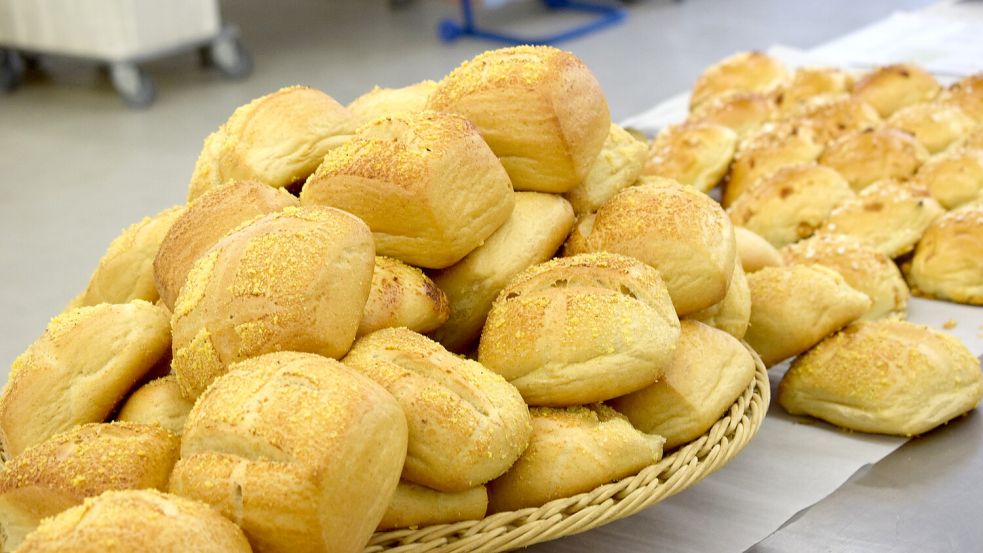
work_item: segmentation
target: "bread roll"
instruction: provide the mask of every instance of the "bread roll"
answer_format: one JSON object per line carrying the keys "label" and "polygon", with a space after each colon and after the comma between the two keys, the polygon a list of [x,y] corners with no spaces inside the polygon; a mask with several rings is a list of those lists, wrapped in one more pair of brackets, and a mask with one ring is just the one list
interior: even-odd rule
{"label": "bread roll", "polygon": [[751,353],[733,336],[697,321],[685,320],[681,322],[681,333],[672,364],[659,381],[634,393],[612,400],[611,406],[626,416],[633,426],[642,432],[664,436],[666,449],[671,449],[692,441],[707,431],[731,406],[744,391],[754,377],[755,363]]}
{"label": "bread roll", "polygon": [[902,183],[891,179],[874,183],[863,190],[854,198],[846,200],[832,211],[823,232],[851,235],[869,243],[890,257],[895,258],[910,252],[929,226],[944,210],[930,195],[927,189],[915,182]]}
{"label": "bread roll", "polygon": [[739,261],[735,261],[735,266],[733,275],[725,297],[720,302],[702,310],[688,315],[687,318],[698,321],[727,333],[739,339],[743,338],[747,330],[751,312],[750,294],[745,273]]}
{"label": "bread roll", "polygon": [[658,271],[633,258],[607,253],[598,253],[558,259],[529,268],[511,281],[495,300],[482,333],[478,351],[479,362],[502,375],[518,389],[528,404],[558,406],[583,404],[612,398],[639,389],[658,379],[670,361],[679,330],[679,324],[667,291]]}
{"label": "bread roll", "polygon": [[455,263],[480,244],[508,218],[513,206],[509,178],[502,166],[471,123],[459,116],[432,112],[401,114],[376,120],[360,129],[351,141],[332,151],[305,184],[301,194],[301,205],[327,205],[347,211],[364,220],[372,230],[378,253],[421,267],[442,268]]}
{"label": "bread roll", "polygon": [[568,202],[555,195],[532,192],[515,192],[515,209],[509,219],[479,247],[453,266],[432,274],[435,284],[447,294],[451,313],[448,321],[431,336],[452,352],[464,353],[476,343],[494,299],[512,278],[527,267],[549,260],[566,239],[574,222],[573,210]]}
{"label": "bread roll", "polygon": [[162,240],[153,260],[153,275],[161,300],[171,310],[194,262],[224,236],[244,223],[260,216],[299,204],[297,199],[284,190],[272,188],[260,183],[243,181],[213,188],[188,205],[188,209],[177,218]]}
{"label": "bread roll", "polygon": [[648,147],[646,143],[637,139],[616,124],[612,123],[607,139],[583,181],[564,195],[578,215],[584,213],[595,211],[605,202],[622,189],[632,185],[639,176],[646,161]]}
{"label": "bread roll", "polygon": [[856,97],[872,105],[882,117],[886,118],[904,107],[934,99],[939,93],[941,89],[940,85],[934,77],[923,69],[913,64],[895,64],[877,68],[863,76],[855,83],[852,93]]}
{"label": "bread roll", "polygon": [[711,99],[697,107],[690,116],[690,120],[724,126],[734,131],[740,138],[756,130],[776,116],[776,107],[774,99],[771,95],[760,92],[735,92]]}
{"label": "bread roll", "polygon": [[856,196],[848,183],[835,170],[813,163],[786,166],[758,180],[751,189],[735,200],[726,211],[734,225],[744,227],[758,234],[776,248],[807,238],[820,228],[837,205]]}
{"label": "bread roll", "polygon": [[413,528],[471,520],[481,520],[485,515],[488,504],[488,496],[485,486],[479,486],[460,492],[449,493],[441,492],[401,480],[391,502],[378,527],[380,531],[408,528]]}
{"label": "bread roll", "polygon": [[634,429],[625,417],[604,404],[563,408],[531,408],[533,429],[532,440],[524,454],[506,474],[489,485],[489,511],[493,513],[540,506],[552,500],[590,491],[599,486],[634,474],[661,459],[664,440],[661,436],[646,434]]}
{"label": "bread roll", "polygon": [[291,86],[259,98],[236,109],[228,120],[218,130],[207,137],[191,178],[188,197],[189,202],[212,188],[234,181],[255,181],[277,188],[288,187],[304,181],[319,165],[327,152],[348,140],[356,126],[351,113],[327,94],[309,87]]}
{"label": "bread roll", "polygon": [[243,529],[255,551],[328,552],[360,552],[381,519],[393,495],[405,457],[407,441],[406,420],[398,403],[380,385],[336,361],[312,354],[277,351],[236,364],[229,373],[216,380],[198,400],[188,418],[182,441],[181,456],[170,479],[170,492],[207,502]]}
{"label": "bread roll", "polygon": [[792,265],[781,267],[768,267],[747,276],[751,299],[751,312],[750,323],[745,339],[761,357],[766,366],[770,367],[787,358],[807,350],[828,335],[862,316],[871,307],[871,300],[864,294],[850,287],[838,272],[820,265]]}
{"label": "bread roll", "polygon": [[779,87],[775,94],[775,102],[780,114],[786,116],[794,115],[814,98],[823,95],[834,95],[849,92],[853,84],[853,79],[851,75],[840,69],[827,67],[803,67],[795,70],[793,74]]}
{"label": "bread roll", "polygon": [[107,492],[44,521],[34,533],[30,534],[18,552],[29,553],[55,553],[69,551],[76,553],[125,553],[151,551],[158,553],[250,553],[251,549],[241,530],[203,504],[153,490],[127,490]]}
{"label": "bread roll", "polygon": [[449,318],[450,310],[446,295],[419,269],[392,258],[376,256],[370,291],[356,335],[363,336],[383,328],[405,327],[417,332],[423,333],[437,329]]}
{"label": "bread roll", "polygon": [[787,71],[779,61],[761,52],[751,51],[733,55],[707,68],[697,80],[691,93],[690,104],[691,111],[711,99],[733,92],[769,92],[777,88],[787,77]]}
{"label": "bread roll", "polygon": [[11,459],[29,447],[80,424],[104,421],[130,389],[146,375],[168,351],[170,340],[167,317],[162,309],[139,299],[126,304],[103,304],[75,309],[53,318],[42,335],[12,363],[9,379],[0,396],[0,438],[5,459]]}
{"label": "bread roll", "polygon": [[730,205],[759,179],[785,166],[815,161],[823,151],[823,143],[819,142],[813,129],[807,126],[798,126],[790,122],[786,121],[775,124],[767,124],[757,132],[747,137],[741,144],[736,153],[725,184],[722,202],[725,207]]}
{"label": "bread roll", "polygon": [[160,426],[178,437],[182,434],[185,421],[194,403],[183,397],[175,375],[171,374],[151,381],[134,391],[123,405],[117,416],[117,420]]}
{"label": "bread roll", "polygon": [[904,319],[907,313],[907,303],[910,296],[909,290],[897,266],[884,253],[854,237],[843,235],[830,234],[814,236],[809,239],[782,248],[781,253],[786,264],[819,264],[837,271],[851,287],[867,295],[872,301],[870,308],[859,318],[863,320],[872,320],[889,317]]}
{"label": "bread roll", "polygon": [[271,351],[286,350],[310,352],[336,358],[344,355],[351,346],[368,296],[374,263],[373,243],[369,229],[355,217],[335,209],[315,207],[291,208],[269,214],[229,234],[196,261],[178,297],[171,324],[173,331],[173,369],[185,398],[196,399],[214,379],[224,373],[230,363]]}
{"label": "bread roll", "polygon": [[886,121],[889,125],[912,134],[925,148],[931,154],[942,151],[968,133],[978,123],[957,106],[944,104],[940,102],[923,102],[908,106],[897,111]]}
{"label": "bread roll", "polygon": [[585,216],[578,222],[565,248],[565,255],[606,251],[635,257],[659,270],[679,316],[697,311],[719,302],[725,295],[733,270],[736,249],[732,226],[724,210],[704,193],[670,182],[630,187],[614,197],[594,215]]}
{"label": "bread roll", "polygon": [[610,113],[600,85],[585,64],[571,53],[547,46],[520,46],[487,51],[464,63],[445,77],[438,85],[428,103],[429,109],[459,114],[474,123],[485,141],[502,161],[515,189],[559,193],[570,191],[585,178],[609,133]]}
{"label": "bread roll", "polygon": [[883,127],[846,134],[830,144],[819,159],[819,163],[838,171],[857,192],[876,181],[893,178],[904,179],[911,177],[922,163],[928,159],[928,151],[911,134],[891,127]]}
{"label": "bread roll", "polygon": [[689,122],[664,128],[655,139],[648,154],[648,159],[642,172],[645,175],[657,176],[675,180],[683,184],[691,186],[702,192],[707,192],[716,186],[726,173],[734,156],[738,138],[736,133],[725,126],[703,122]]}
{"label": "bread roll", "polygon": [[983,380],[978,361],[958,339],[936,330],[904,321],[857,322],[825,340],[793,363],[779,386],[778,400],[790,414],[807,414],[851,430],[909,436],[924,433],[976,407],[983,395]]}
{"label": "bread roll", "polygon": [[953,146],[964,147],[968,149],[983,149],[983,125],[979,125],[975,130],[971,131],[961,140]]}
{"label": "bread roll", "polygon": [[839,95],[819,97],[807,102],[793,120],[799,125],[813,129],[816,140],[822,144],[826,144],[848,133],[878,127],[882,124],[882,120],[875,109],[867,103],[848,95]]}
{"label": "bread roll", "polygon": [[348,111],[353,115],[354,122],[356,127],[366,124],[377,118],[390,116],[400,113],[414,113],[424,111],[431,95],[437,87],[437,83],[431,80],[425,80],[414,84],[398,88],[383,88],[376,86],[368,92],[358,97],[347,106]]}
{"label": "bread roll", "polygon": [[960,107],[964,112],[972,117],[979,123],[983,123],[983,71],[966,77],[949,86],[940,96],[941,101],[953,105]]}
{"label": "bread roll", "polygon": [[751,273],[768,266],[780,266],[784,264],[778,250],[767,241],[759,235],[743,227],[734,226],[737,254],[743,269],[745,273]]}
{"label": "bread roll", "polygon": [[913,179],[926,186],[932,196],[946,209],[953,209],[966,203],[983,199],[983,149],[967,149],[950,150],[933,156],[921,166]]}
{"label": "bread roll", "polygon": [[963,206],[939,217],[927,230],[918,245],[912,262],[910,274],[911,283],[920,293],[951,301],[983,306],[983,202],[978,201]]}

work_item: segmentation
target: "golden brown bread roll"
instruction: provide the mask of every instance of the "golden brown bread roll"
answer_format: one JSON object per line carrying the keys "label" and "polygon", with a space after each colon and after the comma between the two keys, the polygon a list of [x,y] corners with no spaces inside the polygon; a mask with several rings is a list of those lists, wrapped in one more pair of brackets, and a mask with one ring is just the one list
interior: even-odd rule
{"label": "golden brown bread roll", "polygon": [[493,513],[540,506],[552,500],[590,491],[599,486],[634,474],[661,459],[664,440],[661,436],[645,434],[633,428],[625,417],[604,404],[594,404],[561,409],[540,407],[531,409],[533,432],[531,443],[522,456],[505,475],[489,484],[489,512]]}
{"label": "golden brown bread roll", "polygon": [[768,266],[780,266],[784,263],[777,249],[759,235],[743,227],[734,225],[734,230],[738,257],[745,273],[751,273]]}
{"label": "golden brown bread roll", "polygon": [[872,320],[888,317],[905,319],[910,292],[897,266],[884,253],[854,237],[834,234],[815,235],[806,240],[782,248],[781,253],[786,264],[817,264],[825,266],[839,272],[851,287],[867,295],[872,301],[870,308],[859,319],[864,320]]}
{"label": "golden brown bread roll", "polygon": [[392,258],[376,256],[370,291],[356,335],[362,336],[383,328],[405,327],[417,332],[425,333],[437,329],[448,319],[450,312],[447,296],[419,269]]}
{"label": "golden brown bread roll", "polygon": [[277,351],[236,364],[229,373],[216,380],[198,400],[188,418],[182,439],[181,456],[170,479],[170,492],[207,502],[242,528],[256,551],[317,552],[361,552],[388,506],[398,482],[406,451],[407,433],[406,421],[398,402],[375,382],[334,360],[311,354]]}
{"label": "golden brown bread roll", "polygon": [[721,206],[701,192],[669,181],[626,188],[608,202],[596,213],[580,218],[566,245],[564,255],[605,251],[635,257],[659,270],[679,316],[691,313],[719,302],[725,295],[733,270],[736,247],[731,223]]}
{"label": "golden brown bread roll", "polygon": [[814,98],[823,95],[835,95],[849,92],[853,84],[853,77],[848,73],[840,69],[827,67],[804,67],[796,69],[793,73],[775,92],[775,102],[780,114],[787,116],[794,115]]}
{"label": "golden brown bread roll", "polygon": [[600,85],[585,64],[571,53],[547,46],[519,46],[487,51],[464,63],[442,79],[429,101],[427,108],[461,115],[475,124],[482,137],[501,160],[516,190],[562,193],[573,189],[584,179],[609,133],[610,113]]}
{"label": "golden brown bread roll", "polygon": [[616,124],[612,123],[608,136],[600,152],[593,162],[589,171],[583,181],[564,195],[578,215],[584,213],[595,211],[605,202],[622,189],[632,185],[639,176],[646,161],[648,147],[646,143],[636,138]]}
{"label": "golden brown bread roll", "polygon": [[691,186],[702,192],[707,192],[716,186],[726,173],[734,156],[738,138],[735,132],[725,126],[699,121],[666,127],[657,135],[648,153],[648,159],[642,172],[643,175],[656,176],[675,180],[685,185]]}
{"label": "golden brown bread roll", "polygon": [[949,86],[940,96],[940,100],[949,104],[959,106],[964,112],[972,117],[979,123],[983,123],[983,71],[966,77]]}
{"label": "golden brown bread roll", "polygon": [[173,369],[185,397],[194,399],[233,362],[271,351],[286,350],[313,352],[330,357],[342,357],[351,346],[369,293],[374,261],[372,237],[366,225],[355,217],[336,209],[314,206],[286,209],[265,216],[229,234],[196,261],[178,297],[171,325],[173,332]]}
{"label": "golden brown bread roll", "polygon": [[871,307],[871,300],[864,294],[850,287],[838,272],[820,265],[790,265],[782,267],[768,267],[747,276],[751,297],[751,319],[745,339],[761,357],[766,366],[770,367],[785,359],[807,350],[828,335],[862,316]]}
{"label": "golden brown bread roll", "polygon": [[750,300],[750,294],[745,273],[740,262],[736,261],[733,275],[725,297],[716,304],[687,316],[688,319],[699,321],[707,325],[723,331],[739,339],[745,335],[749,323],[751,307]]}
{"label": "golden brown bread roll", "polygon": [[854,96],[872,105],[882,117],[886,118],[906,106],[934,99],[939,93],[941,89],[940,85],[934,77],[923,69],[913,64],[895,64],[877,68],[863,76],[855,83],[852,92]]}
{"label": "golden brown bread roll", "polygon": [[401,480],[391,502],[377,529],[381,531],[405,528],[412,528],[470,520],[481,520],[485,515],[488,504],[487,490],[483,485],[460,492],[441,492]]}
{"label": "golden brown bread roll", "polygon": [[425,80],[414,84],[398,88],[383,88],[376,86],[368,92],[358,97],[347,106],[348,111],[352,114],[356,128],[378,118],[390,116],[399,113],[412,113],[424,111],[431,95],[437,87],[437,83],[431,80]]}
{"label": "golden brown bread roll", "polygon": [[173,309],[177,297],[194,262],[212,246],[228,233],[248,221],[266,214],[300,204],[296,198],[284,190],[272,188],[264,184],[243,181],[213,188],[189,204],[187,210],[176,219],[162,240],[153,260],[153,276],[161,299],[168,309]]}
{"label": "golden brown bread roll", "polygon": [[779,61],[761,52],[753,51],[735,54],[707,68],[696,81],[691,92],[690,105],[691,111],[709,100],[731,92],[769,92],[777,88],[787,77],[787,71]]}
{"label": "golden brown bread roll", "polygon": [[958,339],[936,330],[904,321],[883,320],[857,322],[828,338],[793,363],[780,384],[778,398],[781,405],[791,414],[807,414],[851,430],[909,436],[924,433],[976,407],[983,395],[983,380],[978,361]]}
{"label": "golden brown bread roll", "polygon": [[160,426],[178,437],[182,434],[185,421],[193,405],[193,401],[189,400],[182,395],[175,375],[171,374],[155,379],[145,384],[132,393],[123,405],[117,416],[117,420]]}
{"label": "golden brown bread roll", "polygon": [[725,183],[722,202],[725,207],[730,205],[759,179],[785,166],[815,161],[823,151],[823,143],[819,142],[812,128],[786,121],[775,124],[767,124],[744,140],[738,148]]}
{"label": "golden brown bread roll", "polygon": [[527,269],[510,282],[495,300],[482,333],[478,351],[479,362],[502,375],[517,387],[528,404],[558,406],[583,404],[619,396],[650,384],[658,378],[670,361],[679,330],[679,323],[660,273],[634,258],[606,253],[596,253],[557,259]]}
{"label": "golden brown bread roll", "polygon": [[10,459],[29,447],[80,424],[104,421],[131,388],[145,376],[167,354],[170,344],[168,321],[164,310],[139,299],[126,304],[101,304],[68,311],[51,320],[41,337],[12,363],[9,379],[0,398],[0,438],[5,458]]}
{"label": "golden brown bread roll", "polygon": [[689,117],[689,121],[696,121],[724,126],[734,131],[739,137],[743,137],[759,128],[765,123],[774,118],[776,114],[776,107],[774,98],[768,94],[760,92],[734,92],[710,100],[697,107]]}
{"label": "golden brown bread roll", "polygon": [[729,334],[696,321],[684,320],[681,324],[681,333],[672,363],[662,378],[654,384],[628,395],[614,399],[610,406],[626,416],[633,426],[644,433],[664,436],[666,449],[671,449],[691,441],[704,433],[726,412],[754,378],[755,360],[743,344]]}
{"label": "golden brown bread roll", "polygon": [[918,104],[913,104],[897,111],[887,121],[888,125],[910,133],[923,145],[930,154],[940,152],[967,134],[978,123],[956,106],[938,102],[923,102]]}
{"label": "golden brown bread roll", "polygon": [[351,113],[327,94],[309,87],[291,86],[256,99],[236,109],[230,117],[218,130],[207,137],[194,169],[189,188],[188,201],[193,200],[210,189],[234,181],[255,181],[277,188],[288,187],[304,181],[319,165],[327,152],[348,140],[356,125]]}
{"label": "golden brown bread roll", "polygon": [[447,322],[433,333],[432,337],[451,351],[464,353],[475,344],[496,296],[516,274],[529,267],[550,259],[566,238],[574,222],[573,210],[568,202],[556,195],[533,192],[515,192],[515,208],[509,219],[480,246],[459,262],[448,268],[432,274],[435,283],[448,297],[451,313]]}
{"label": "golden brown bread roll", "polygon": [[470,122],[459,116],[428,111],[414,114],[401,114],[379,119],[359,129],[352,140],[329,153],[317,170],[306,182],[300,196],[302,205],[327,205],[347,211],[361,218],[372,230],[377,252],[421,267],[442,268],[455,263],[480,244],[508,218],[513,206],[509,178],[502,166]]}
{"label": "golden brown bread roll", "polygon": [[809,127],[814,131],[815,139],[822,144],[826,144],[850,132],[879,127],[883,122],[875,109],[867,103],[846,94],[818,97],[805,103],[793,120],[798,125]]}
{"label": "golden brown bread roll", "polygon": [[946,209],[952,209],[973,201],[983,199],[983,149],[962,148],[945,151],[932,157],[921,166],[913,179],[926,186],[932,196]]}
{"label": "golden brown bread roll", "polygon": [[969,149],[983,149],[983,125],[979,125],[975,130],[969,132],[964,138],[953,146],[962,147]]}
{"label": "golden brown bread roll", "polygon": [[69,551],[76,553],[131,553],[149,551],[157,553],[185,553],[191,551],[202,553],[251,553],[250,545],[239,528],[202,503],[152,490],[128,490],[107,492],[42,522],[38,530],[28,536],[19,552],[30,553],[55,553]]}
{"label": "golden brown bread roll", "polygon": [[917,246],[910,270],[911,283],[920,293],[951,301],[983,306],[983,202],[978,201],[963,206],[939,217],[928,229]]}
{"label": "golden brown bread roll", "polygon": [[913,175],[920,165],[928,159],[928,152],[912,135],[904,131],[890,127],[884,127],[849,133],[829,144],[818,162],[837,171],[858,191],[877,181],[891,178],[906,179]]}

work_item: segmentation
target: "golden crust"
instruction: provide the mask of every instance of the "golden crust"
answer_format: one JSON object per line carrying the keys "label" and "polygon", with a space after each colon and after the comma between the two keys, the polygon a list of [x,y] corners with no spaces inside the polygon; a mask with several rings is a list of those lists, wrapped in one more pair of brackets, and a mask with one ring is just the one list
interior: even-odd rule
{"label": "golden crust", "polygon": [[826,144],[844,135],[854,131],[860,131],[881,126],[883,122],[875,109],[867,103],[847,95],[841,95],[816,97],[804,105],[797,116],[793,118],[795,124],[811,128],[817,141],[822,144]]}
{"label": "golden crust", "polygon": [[725,183],[722,204],[726,207],[730,205],[759,179],[785,166],[815,161],[823,151],[823,143],[819,141],[811,127],[788,121],[784,121],[773,124],[767,124],[744,140],[738,148]]}
{"label": "golden crust", "polygon": [[932,100],[939,94],[941,87],[937,80],[922,68],[912,64],[895,64],[877,68],[863,76],[854,84],[852,95],[872,105],[882,117],[886,118],[905,106]]}
{"label": "golden crust", "polygon": [[636,138],[616,124],[612,123],[609,134],[600,152],[592,163],[590,170],[582,182],[564,195],[578,215],[584,213],[595,211],[605,202],[621,190],[634,184],[641,172],[646,160],[648,147],[646,143]]}
{"label": "golden crust", "polygon": [[751,273],[768,266],[780,266],[784,264],[781,256],[776,248],[759,235],[743,227],[734,225],[734,230],[738,257],[745,273]]}
{"label": "golden crust", "polygon": [[733,92],[769,92],[779,87],[787,77],[787,71],[779,61],[761,52],[753,51],[735,54],[707,68],[699,77],[693,87],[690,100],[691,111],[711,99]]}
{"label": "golden crust", "polygon": [[723,331],[741,340],[746,333],[750,318],[751,307],[750,292],[745,273],[740,262],[735,262],[734,272],[726,295],[720,302],[702,310],[691,314],[685,318],[698,321],[707,325]]}
{"label": "golden crust", "polygon": [[784,116],[795,115],[816,96],[835,95],[849,92],[853,85],[853,77],[848,73],[837,68],[823,67],[803,67],[797,69],[775,92],[775,103],[780,114]]}
{"label": "golden crust", "polygon": [[377,118],[390,116],[400,113],[412,113],[424,111],[431,95],[437,86],[437,82],[430,80],[425,80],[414,84],[398,88],[383,88],[376,86],[369,91],[352,101],[347,107],[348,111],[353,115],[354,123],[356,128],[368,123]]}
{"label": "golden crust", "polygon": [[964,148],[949,150],[933,156],[921,166],[913,179],[926,186],[933,197],[946,209],[954,209],[966,203],[983,199],[983,149]]}
{"label": "golden crust", "polygon": [[974,130],[970,132],[960,141],[953,146],[962,147],[969,149],[979,149],[983,150],[983,125],[980,125]]}
{"label": "golden crust", "polygon": [[942,151],[963,137],[978,124],[977,122],[955,105],[950,105],[940,102],[924,102],[917,104],[913,104],[897,111],[887,121],[888,125],[912,134],[925,148],[931,154]]}
{"label": "golden crust", "polygon": [[775,118],[777,114],[775,101],[772,95],[760,92],[734,92],[714,98],[698,106],[687,120],[719,125],[729,128],[735,132],[739,137],[743,137],[759,128],[765,123]]}
{"label": "golden crust", "polygon": [[890,127],[884,127],[849,133],[830,143],[818,161],[822,164],[836,170],[858,191],[879,180],[896,178],[903,179],[911,177],[922,163],[928,160],[928,152],[912,135],[904,131]]}
{"label": "golden crust", "polygon": [[940,100],[945,103],[958,106],[967,114],[972,117],[979,123],[983,123],[983,71],[966,77],[949,86],[940,96]]}
{"label": "golden crust", "polygon": [[725,126],[701,121],[695,121],[667,127],[657,135],[648,153],[648,159],[642,171],[642,175],[662,177],[675,180],[682,184],[691,186],[702,192],[707,192],[717,185],[726,173],[734,156],[739,135]]}
{"label": "golden crust", "polygon": [[487,490],[483,485],[460,492],[447,493],[434,490],[408,482],[401,481],[397,487],[394,497],[380,523],[377,529],[381,531],[451,523],[468,520],[481,520],[485,515],[488,504]]}
{"label": "golden crust", "polygon": [[178,437],[182,434],[185,421],[194,403],[183,397],[175,375],[170,374],[163,377],[155,379],[145,384],[132,393],[123,405],[117,416],[117,420],[160,426]]}
{"label": "golden crust", "polygon": [[392,258],[376,256],[370,291],[356,335],[363,336],[383,328],[405,327],[416,332],[425,333],[439,328],[451,316],[447,297],[428,276],[419,269]]}
{"label": "golden crust", "polygon": [[913,287],[920,293],[951,301],[983,306],[983,201],[977,201],[963,206],[939,217],[927,230],[918,245],[913,259],[909,276]]}

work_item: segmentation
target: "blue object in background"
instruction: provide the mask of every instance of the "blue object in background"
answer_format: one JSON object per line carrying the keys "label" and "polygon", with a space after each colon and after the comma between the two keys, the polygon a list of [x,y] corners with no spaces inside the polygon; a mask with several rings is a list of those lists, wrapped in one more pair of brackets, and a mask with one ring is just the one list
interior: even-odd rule
{"label": "blue object in background", "polygon": [[550,35],[535,37],[525,37],[478,27],[475,21],[471,0],[461,0],[462,19],[461,23],[448,19],[441,21],[438,26],[438,35],[442,41],[450,43],[462,37],[474,37],[513,45],[528,44],[551,45],[590,34],[604,28],[621,22],[627,15],[626,11],[618,7],[575,0],[541,0],[549,10],[566,10],[583,12],[597,16],[587,23]]}

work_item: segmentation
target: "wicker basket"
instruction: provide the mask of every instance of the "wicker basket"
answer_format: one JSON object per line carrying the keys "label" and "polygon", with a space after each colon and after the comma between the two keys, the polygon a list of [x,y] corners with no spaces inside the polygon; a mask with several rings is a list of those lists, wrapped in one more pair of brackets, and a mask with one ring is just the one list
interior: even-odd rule
{"label": "wicker basket", "polygon": [[769,404],[770,388],[766,369],[756,354],[752,352],[756,365],[755,377],[744,392],[724,415],[703,435],[635,475],[610,484],[600,486],[589,492],[552,501],[540,507],[499,513],[477,520],[375,533],[363,553],[494,552],[510,550],[586,531],[631,515],[687,488],[720,468],[741,451],[759,429]]}

